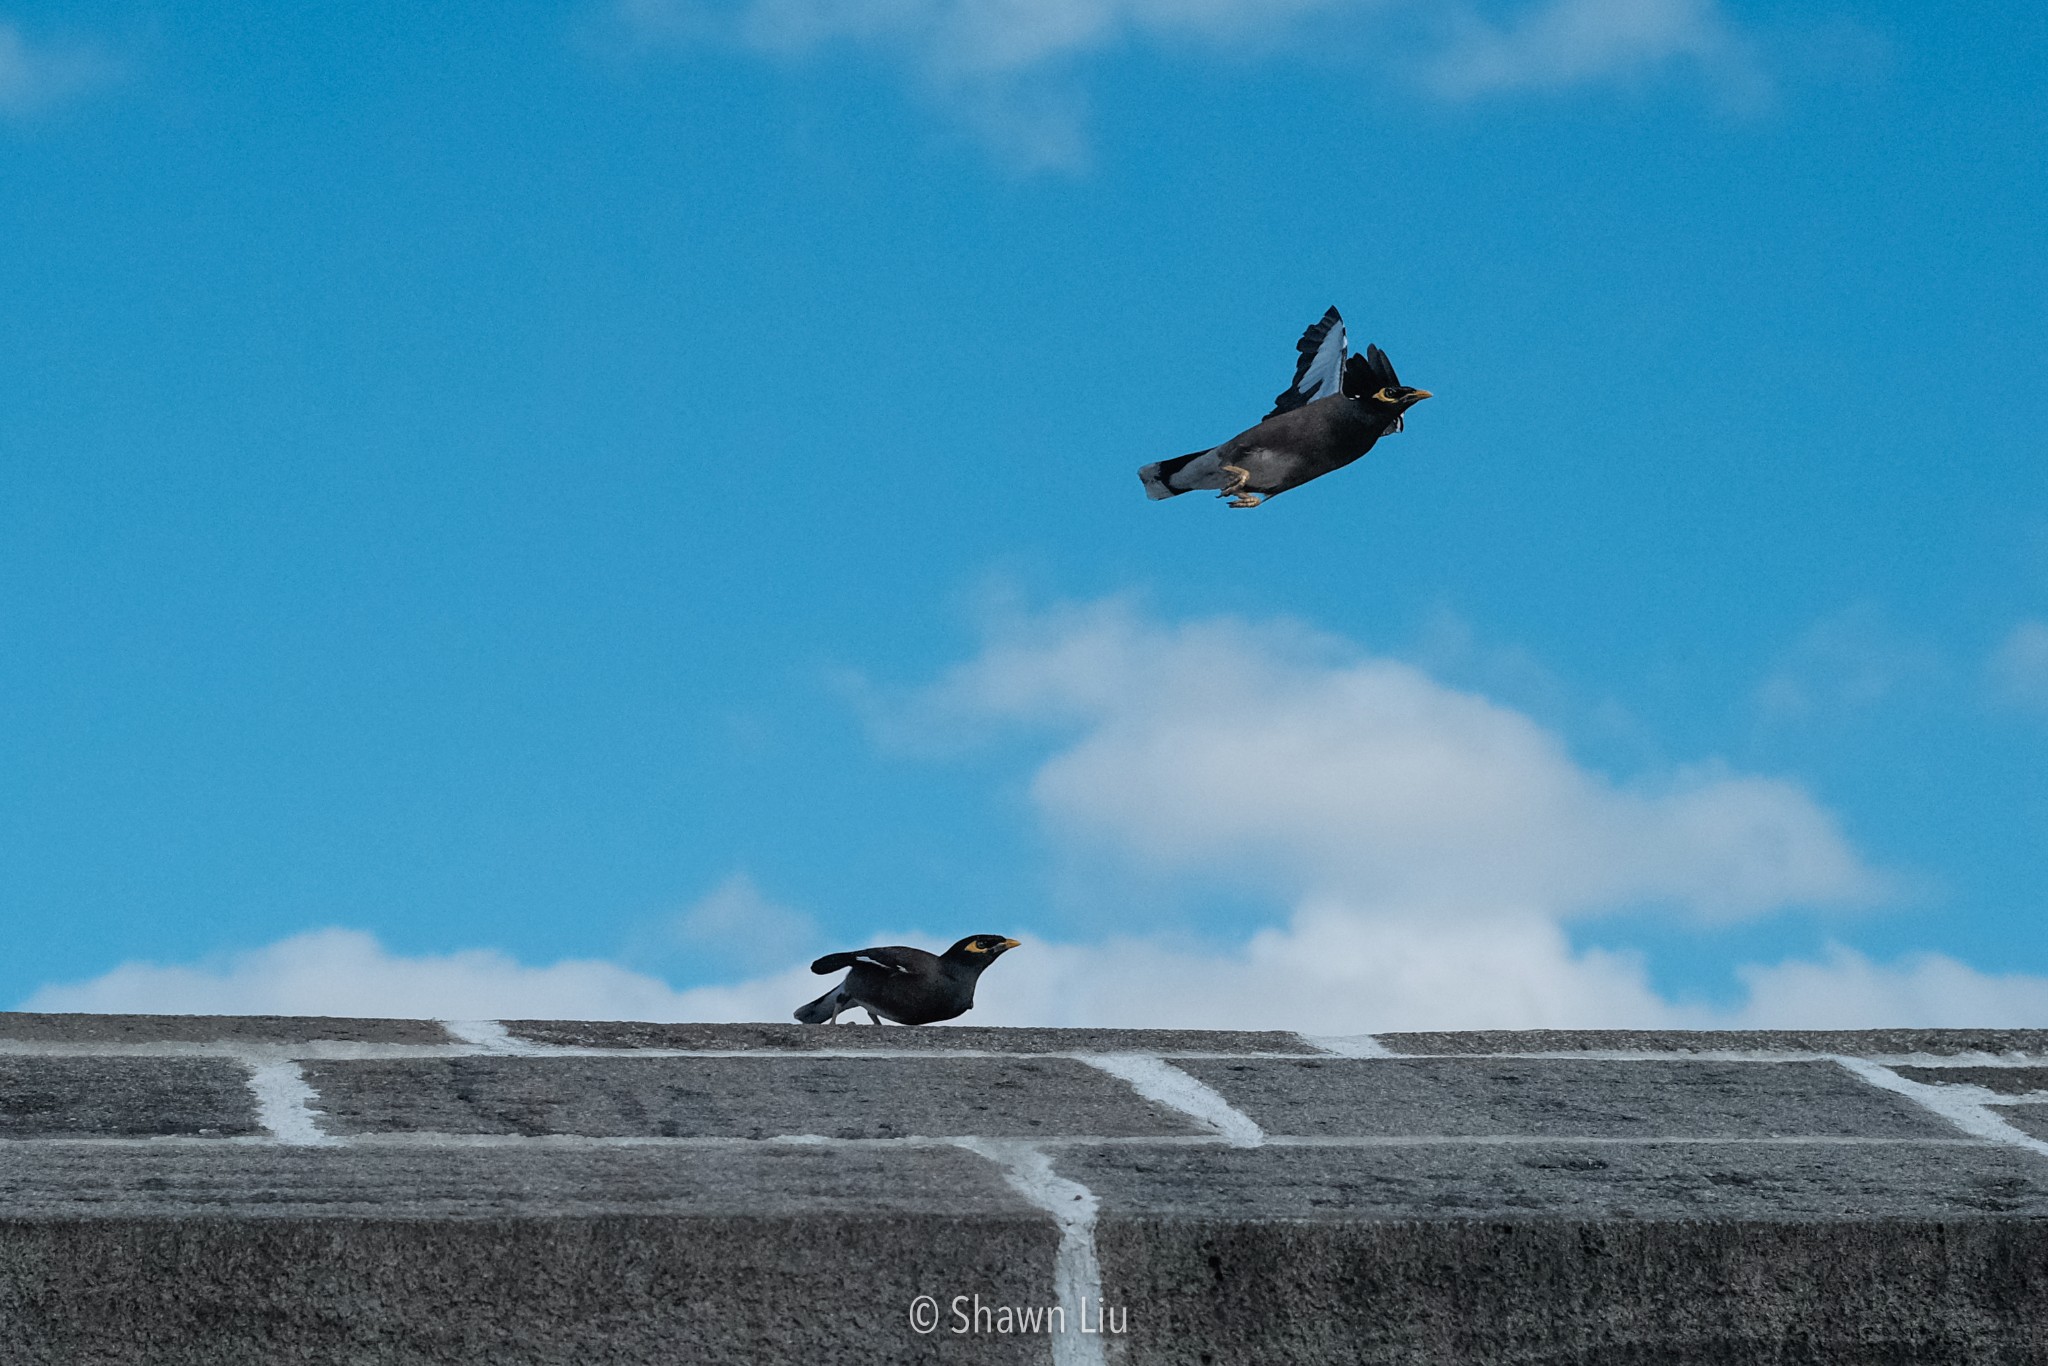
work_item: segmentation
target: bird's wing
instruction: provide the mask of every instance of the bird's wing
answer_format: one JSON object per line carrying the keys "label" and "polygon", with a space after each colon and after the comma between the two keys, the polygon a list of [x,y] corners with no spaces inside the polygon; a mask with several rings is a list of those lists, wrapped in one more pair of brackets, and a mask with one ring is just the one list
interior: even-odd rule
{"label": "bird's wing", "polygon": [[1337,393],[1345,366],[1346,342],[1344,325],[1338,310],[1333,305],[1320,320],[1309,327],[1297,343],[1298,359],[1293,384],[1275,397],[1275,407],[1267,414],[1268,418],[1302,406],[1315,399]]}
{"label": "bird's wing", "polygon": [[913,961],[908,955],[918,951],[892,947],[877,947],[855,951],[830,954],[813,962],[812,971],[818,974],[828,974],[861,963],[876,967],[893,973],[906,974],[913,972]]}

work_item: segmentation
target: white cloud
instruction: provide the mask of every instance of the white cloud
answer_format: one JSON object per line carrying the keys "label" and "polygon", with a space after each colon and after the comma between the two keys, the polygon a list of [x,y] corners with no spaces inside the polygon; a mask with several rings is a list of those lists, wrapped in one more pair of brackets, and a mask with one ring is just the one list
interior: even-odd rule
{"label": "white cloud", "polygon": [[600,960],[576,960],[529,968],[499,950],[482,949],[412,957],[392,954],[368,933],[331,928],[304,933],[252,950],[217,956],[195,965],[129,962],[86,982],[43,986],[20,1005],[23,1010],[208,1014],[304,1014],[407,1018],[728,1019],[732,993],[724,987],[677,992],[658,979]]}
{"label": "white cloud", "polygon": [[1235,878],[1296,903],[1287,921],[1220,950],[1162,936],[1029,945],[1002,962],[1003,983],[976,1012],[985,1022],[1300,1028],[1311,1032],[1464,1027],[1827,1027],[2048,1022],[2048,979],[1990,976],[1932,954],[1884,966],[1837,947],[1823,960],[1746,968],[1747,1001],[1719,1011],[1664,1000],[1636,956],[1571,946],[1564,921],[1617,903],[1664,902],[1709,919],[1764,915],[1800,904],[1871,901],[1886,890],[1825,809],[1795,783],[1706,763],[1622,782],[1577,763],[1561,739],[1522,713],[1301,627],[1224,619],[1165,626],[1116,603],[1010,621],[979,653],[914,699],[896,724],[925,732],[1009,723],[1051,729],[1061,736],[1028,787],[1039,813],[1065,846],[1084,841],[1119,861],[1162,877]]}
{"label": "white cloud", "polygon": [[1339,902],[1304,906],[1284,927],[1266,930],[1230,952],[1188,952],[1159,941],[1030,945],[1005,956],[974,1014],[977,1023],[1210,1028],[1281,1028],[1315,1034],[1485,1028],[1815,1028],[2048,1026],[2048,977],[1985,974],[1942,955],[1922,954],[1883,965],[1836,944],[1818,961],[1795,960],[1741,970],[1747,999],[1722,1009],[1670,1002],[1653,990],[1642,962],[1631,954],[1573,949],[1557,923],[1539,916],[1442,923],[1423,918],[1363,913]]}
{"label": "white cloud", "polygon": [[1831,815],[1788,780],[1730,772],[1714,762],[1619,783],[1576,763],[1560,739],[1520,712],[1438,683],[1420,670],[1296,628],[1217,620],[1166,628],[1113,605],[1019,624],[939,683],[921,702],[928,721],[1003,719],[1064,727],[1073,738],[1038,770],[1030,790],[1044,816],[1066,839],[1095,843],[1157,872],[1243,877],[1289,893],[1339,895],[1365,906],[1436,907],[1443,916],[1582,913],[1626,904],[1675,903],[1712,918],[1752,915],[1794,904],[1872,900],[1883,883],[1852,851]]}
{"label": "white cloud", "polygon": [[[1334,1032],[1392,1028],[1654,1024],[1670,1016],[1631,959],[1598,951],[1574,955],[1555,924],[1534,916],[1445,928],[1394,918],[1364,918],[1341,906],[1318,905],[1230,950],[1204,951],[1160,939],[1113,939],[1087,944],[1029,941],[994,968],[971,1020],[978,1024],[1156,1027],[1272,1027]],[[327,928],[195,965],[128,963],[87,982],[43,987],[20,1005],[23,1010],[216,1014],[280,1014],[459,1019],[528,1018],[736,1021],[782,1021],[829,984],[800,965],[725,986],[676,991],[654,978],[597,960],[530,967],[491,949],[412,957],[394,954],[363,932]],[[913,932],[873,935],[874,941],[936,944],[942,938]]]}
{"label": "white cloud", "polygon": [[615,0],[615,16],[639,46],[722,43],[783,60],[836,50],[866,51],[902,66],[918,84],[1027,166],[1069,164],[1085,156],[1084,97],[1073,73],[1087,61],[1125,49],[1308,52],[1372,41],[1408,46],[1393,33],[1419,27],[1437,35],[1427,49],[1407,54],[1423,89],[1443,99],[1464,100],[1505,92],[1542,91],[1627,79],[1674,65],[1693,64],[1752,98],[1763,84],[1744,43],[1715,0],[1519,0],[1497,21],[1470,4],[1430,5],[1418,0],[725,0]]}
{"label": "white cloud", "polygon": [[1749,989],[1748,1001],[1727,1021],[1732,1026],[1751,1028],[1833,1027],[1838,1028],[1913,1027],[2037,1027],[2048,1025],[2048,978],[2025,974],[1986,974],[1942,954],[1910,954],[1891,964],[1880,964],[1837,944],[1819,961],[1796,961],[1744,968],[1740,974]]}
{"label": "white cloud", "polygon": [[1139,1027],[1282,1028],[1325,1034],[1403,1029],[1653,1024],[1670,1014],[1648,985],[1640,964],[1623,954],[1573,951],[1556,922],[1535,914],[1441,921],[1425,916],[1366,912],[1348,903],[1317,899],[1297,910],[1284,926],[1263,929],[1239,946],[1209,950],[1161,936],[1083,944],[1029,943],[1000,962],[975,1014],[979,1022]]}
{"label": "white cloud", "polygon": [[652,963],[686,961],[695,967],[711,966],[731,973],[761,970],[789,960],[813,948],[820,930],[812,917],[768,898],[749,875],[735,872],[692,906],[642,928],[633,938],[627,957]]}
{"label": "white cloud", "polygon": [[1030,944],[1004,957],[973,1016],[977,1023],[1216,1028],[1283,1028],[1318,1034],[1478,1028],[1814,1028],[2048,1026],[2048,977],[1986,974],[1940,954],[1919,954],[1885,965],[1836,944],[1820,958],[1743,968],[1746,998],[1724,1009],[1670,1002],[1655,992],[1638,957],[1595,949],[1574,951],[1556,923],[1537,916],[1441,923],[1422,918],[1368,914],[1341,903],[1319,903],[1227,952],[1187,951],[1160,940],[1114,940],[1100,944]]}
{"label": "white cloud", "polygon": [[16,25],[0,20],[0,117],[20,119],[29,117],[111,82],[120,74],[119,65],[101,51],[88,46],[31,42]]}
{"label": "white cloud", "polygon": [[1688,64],[1706,71],[1747,100],[1761,94],[1760,78],[1747,47],[1715,0],[1549,0],[1513,11],[1504,21],[1488,21],[1469,8],[1451,10],[1452,41],[1430,62],[1430,82],[1440,93],[1453,98],[1469,98],[1505,92],[1550,90],[1627,79],[1673,64]]}
{"label": "white cloud", "polygon": [[907,58],[922,72],[946,81],[1028,71],[1132,43],[1190,40],[1215,44],[1273,29],[1309,12],[1379,7],[1385,0],[740,0],[735,4],[715,4],[702,0],[621,0],[617,12],[629,29],[648,39],[698,40],[718,33],[762,53],[801,56],[837,44],[865,46]]}
{"label": "white cloud", "polygon": [[[2048,1026],[2048,978],[1985,974],[1941,955],[1916,955],[1886,966],[1836,945],[1821,959],[1745,968],[1748,1000],[1725,1011],[1673,1004],[1658,996],[1633,956],[1596,950],[1574,951],[1555,922],[1536,916],[1438,924],[1425,919],[1368,915],[1339,903],[1319,903],[1231,948],[1204,951],[1164,938],[1110,938],[1088,944],[1030,940],[995,966],[967,1023],[997,1025],[1295,1029],[1320,1034],[1422,1029],[1571,1027],[1792,1028]],[[825,983],[801,965],[727,985],[678,991],[651,977],[597,960],[530,967],[491,949],[411,957],[391,953],[363,932],[326,928],[193,966],[128,963],[87,982],[43,987],[17,1007],[26,1010],[161,1013],[276,1014],[459,1019],[530,1018],[780,1022]],[[913,933],[873,935],[877,941],[935,943],[945,936]]]}
{"label": "white cloud", "polygon": [[1775,723],[1837,719],[1877,707],[1914,688],[1940,679],[1946,670],[1940,653],[1924,641],[1914,638],[1897,628],[1878,604],[1866,602],[1853,605],[1814,623],[1781,655],[1756,695],[1764,720]]}
{"label": "white cloud", "polygon": [[2003,700],[2020,705],[2048,709],[2048,620],[2030,619],[2018,623],[1993,653],[1988,663],[1988,670],[1993,687]]}

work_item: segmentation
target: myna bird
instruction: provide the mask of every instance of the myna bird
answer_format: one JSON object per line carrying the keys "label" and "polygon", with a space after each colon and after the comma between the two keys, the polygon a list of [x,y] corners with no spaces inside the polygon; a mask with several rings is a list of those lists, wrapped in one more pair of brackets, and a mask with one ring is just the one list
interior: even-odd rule
{"label": "myna bird", "polygon": [[826,974],[850,967],[847,977],[822,996],[795,1011],[794,1018],[805,1024],[837,1023],[840,1012],[860,1006],[877,1025],[883,1017],[902,1025],[918,1025],[955,1018],[972,1008],[976,981],[988,965],[1020,942],[998,935],[982,934],[962,939],[940,956],[914,947],[888,946],[827,955],[812,963],[813,973]]}
{"label": "myna bird", "polygon": [[1247,508],[1358,460],[1384,435],[1402,430],[1405,410],[1432,394],[1400,384],[1385,353],[1370,344],[1364,356],[1347,356],[1344,325],[1334,306],[1297,343],[1299,358],[1293,384],[1276,397],[1274,409],[1256,426],[1211,449],[1144,466],[1138,471],[1150,498],[1158,500],[1198,489],[1214,489],[1234,507]]}

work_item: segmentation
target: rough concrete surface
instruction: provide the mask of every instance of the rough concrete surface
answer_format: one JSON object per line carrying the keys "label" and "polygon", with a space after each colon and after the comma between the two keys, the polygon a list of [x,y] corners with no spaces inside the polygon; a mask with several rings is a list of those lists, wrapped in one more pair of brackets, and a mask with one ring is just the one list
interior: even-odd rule
{"label": "rough concrete surface", "polygon": [[360,1019],[333,1017],[100,1015],[63,1013],[0,1012],[0,1040],[91,1045],[128,1043],[225,1042],[253,1044],[299,1044],[320,1041],[437,1044],[451,1042],[451,1036],[439,1021]]}
{"label": "rough concrete surface", "polygon": [[1952,1065],[1943,1067],[1900,1066],[1894,1070],[1907,1080],[1930,1084],[1980,1087],[2004,1095],[2018,1096],[2033,1093],[2048,1095],[2048,1068],[2017,1066],[1993,1067],[1989,1066]]}
{"label": "rough concrete surface", "polygon": [[1831,1063],[1538,1060],[1445,1057],[1428,1059],[1188,1061],[1184,1069],[1213,1087],[1269,1132],[1294,1134],[1395,1135],[1403,1134],[1640,1137],[1676,1135],[1719,1138],[1807,1135],[1934,1136],[1949,1132],[1949,1125],[1903,1096],[1877,1090]]}
{"label": "rough concrete surface", "polygon": [[1596,1051],[1685,1053],[1766,1052],[1804,1052],[1853,1056],[1956,1055],[1977,1053],[2048,1055],[2048,1029],[1882,1029],[1854,1031],[1692,1031],[1546,1030],[1391,1033],[1374,1036],[1389,1051],[1405,1054],[1523,1054]]}
{"label": "rough concrete surface", "polygon": [[1907,1366],[2048,1361],[2048,1037],[2029,1031],[1884,1031],[1860,1034],[1536,1032],[1317,1039],[1285,1034],[1128,1031],[118,1017],[0,1014],[0,1363],[711,1363],[844,1362],[1613,1364],[1862,1363]]}
{"label": "rough concrete surface", "polygon": [[190,1135],[199,1136],[249,1135],[261,1132],[246,1070],[227,1060],[204,1058],[76,1057],[0,1056],[0,1138],[40,1138]]}
{"label": "rough concrete surface", "polygon": [[595,1137],[725,1137],[755,1139],[800,1133],[847,1139],[977,1135],[1008,1138],[1063,1132],[1122,1137],[1197,1134],[1203,1131],[1183,1114],[1140,1098],[1124,1083],[1078,1061],[1043,1057],[960,1058],[941,1054],[930,1057],[618,1057],[596,1058],[468,1057],[419,1060],[352,1060],[308,1064],[305,1075],[319,1094],[322,1127],[333,1134],[431,1131],[466,1134],[585,1135]]}
{"label": "rough concrete surface", "polygon": [[961,1025],[903,1031],[852,1026],[827,1029],[791,1024],[667,1024],[573,1021],[504,1021],[511,1037],[532,1043],[612,1049],[653,1048],[674,1050],[911,1051],[982,1051],[1002,1053],[1052,1054],[1073,1051],[1105,1051],[1317,1054],[1322,1051],[1295,1034],[1277,1031],[1105,1030],[1063,1028],[1007,1028]]}

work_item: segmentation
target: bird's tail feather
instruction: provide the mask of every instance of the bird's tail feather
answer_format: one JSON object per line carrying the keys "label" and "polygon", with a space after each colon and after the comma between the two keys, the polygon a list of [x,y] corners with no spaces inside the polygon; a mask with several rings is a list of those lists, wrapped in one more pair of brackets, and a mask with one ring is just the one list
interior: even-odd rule
{"label": "bird's tail feather", "polygon": [[1166,499],[1191,490],[1196,485],[1175,479],[1189,464],[1210,453],[1208,448],[1171,459],[1144,465],[1139,471],[1139,475],[1146,488],[1148,498],[1155,500]]}
{"label": "bird's tail feather", "polygon": [[794,1017],[798,1022],[806,1024],[824,1024],[832,1019],[843,984],[835,984],[831,989],[815,1000],[794,1011]]}

